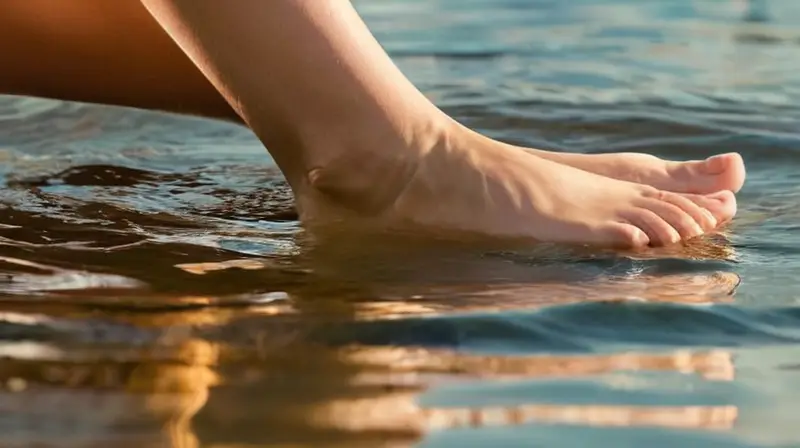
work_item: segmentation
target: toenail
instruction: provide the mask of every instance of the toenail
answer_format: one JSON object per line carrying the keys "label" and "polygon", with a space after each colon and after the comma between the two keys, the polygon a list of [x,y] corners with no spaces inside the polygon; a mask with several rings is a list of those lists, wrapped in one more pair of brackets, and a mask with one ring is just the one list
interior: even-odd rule
{"label": "toenail", "polygon": [[718,223],[716,219],[711,212],[705,209],[702,209],[705,215],[709,221],[711,225],[712,228],[716,228],[718,224]]}
{"label": "toenail", "polygon": [[633,235],[634,246],[643,247],[649,245],[651,241],[649,237],[642,231],[637,229],[637,231]]}
{"label": "toenail", "polygon": [[670,245],[671,244],[675,244],[682,240],[682,237],[676,232],[672,233],[671,233],[669,240]]}
{"label": "toenail", "polygon": [[721,162],[727,158],[727,154],[719,154],[706,159],[706,164],[711,173],[708,174],[717,174],[725,169],[725,164]]}

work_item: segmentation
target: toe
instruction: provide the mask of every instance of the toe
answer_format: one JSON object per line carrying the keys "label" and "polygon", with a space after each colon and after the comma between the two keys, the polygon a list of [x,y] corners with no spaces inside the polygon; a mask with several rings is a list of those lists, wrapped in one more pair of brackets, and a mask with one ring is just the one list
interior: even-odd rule
{"label": "toe", "polygon": [[708,158],[701,162],[702,168],[707,174],[714,175],[722,174],[729,170],[735,164],[742,161],[741,156],[737,153],[727,153],[725,154],[719,154]]}
{"label": "toe", "polygon": [[735,196],[731,191],[721,191],[716,193],[705,195],[688,194],[682,195],[704,209],[709,211],[714,217],[719,225],[731,220],[735,215],[737,211],[737,204]]}
{"label": "toe", "polygon": [[[696,219],[691,214],[702,216],[702,210],[698,206],[687,199],[688,204],[684,203],[674,195],[665,192],[663,199],[645,198],[637,205],[652,212],[664,221],[679,234],[681,239],[689,239],[703,234],[703,229]],[[669,234],[670,240],[665,242],[675,243],[673,236]],[[683,207],[687,207],[691,212],[684,211]]]}
{"label": "toe", "polygon": [[737,153],[728,153],[714,156],[704,160],[687,162],[675,162],[669,167],[670,177],[674,179],[676,184],[672,191],[692,193],[711,193],[726,190],[738,192],[744,184],[746,173],[742,157]]}
{"label": "toe", "polygon": [[717,191],[724,190],[728,190],[734,193],[738,192],[742,187],[745,181],[746,175],[745,165],[741,155],[737,153],[727,153],[711,157],[705,160],[705,171],[712,176],[716,176],[716,183]]}
{"label": "toe", "polygon": [[708,231],[716,228],[718,224],[715,216],[708,210],[704,208],[684,195],[676,193],[663,192],[660,198],[663,201],[679,207],[684,212],[691,217],[694,222],[698,224],[703,231]]}
{"label": "toe", "polygon": [[629,223],[645,232],[650,241],[650,246],[674,244],[681,240],[681,234],[657,213],[647,208],[637,208],[621,216],[629,222]]}
{"label": "toe", "polygon": [[625,248],[633,248],[644,247],[650,244],[650,239],[642,229],[628,223],[615,222],[605,226],[598,231],[598,236],[602,243]]}

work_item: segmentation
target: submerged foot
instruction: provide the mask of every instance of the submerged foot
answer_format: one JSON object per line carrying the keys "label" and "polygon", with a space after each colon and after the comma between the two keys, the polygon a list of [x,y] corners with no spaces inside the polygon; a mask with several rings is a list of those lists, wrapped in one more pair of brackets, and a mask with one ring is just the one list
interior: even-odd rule
{"label": "submerged foot", "polygon": [[671,192],[706,194],[726,190],[737,193],[744,184],[746,172],[742,157],[737,153],[720,154],[703,160],[680,162],[664,160],[649,154],[631,153],[585,154],[565,153],[536,150],[527,150],[538,156],[587,171],[616,179],[648,185]]}
{"label": "submerged foot", "polygon": [[649,185],[615,179],[546,159],[533,154],[492,140],[462,128],[457,128],[430,148],[402,148],[392,151],[385,147],[369,154],[349,155],[333,165],[315,171],[310,178],[311,191],[299,199],[304,220],[318,223],[343,222],[370,223],[379,228],[429,229],[447,233],[460,231],[487,236],[528,238],[536,241],[620,246],[629,247],[670,244],[699,235],[732,218],[736,210],[734,194],[725,190],[709,194],[675,193]]}

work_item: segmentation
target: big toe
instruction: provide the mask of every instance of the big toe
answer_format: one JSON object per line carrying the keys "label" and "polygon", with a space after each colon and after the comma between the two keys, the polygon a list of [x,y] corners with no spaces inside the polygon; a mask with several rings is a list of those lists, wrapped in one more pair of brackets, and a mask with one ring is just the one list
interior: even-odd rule
{"label": "big toe", "polygon": [[671,167],[673,177],[681,183],[685,192],[704,194],[728,190],[735,193],[741,189],[745,181],[746,173],[744,162],[740,154],[736,153],[727,153],[713,156],[704,160],[678,163]]}

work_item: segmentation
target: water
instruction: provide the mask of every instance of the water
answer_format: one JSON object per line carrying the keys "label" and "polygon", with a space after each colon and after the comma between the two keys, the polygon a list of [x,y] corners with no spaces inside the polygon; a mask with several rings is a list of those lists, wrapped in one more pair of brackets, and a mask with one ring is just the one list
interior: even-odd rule
{"label": "water", "polygon": [[194,118],[25,98],[0,97],[0,202],[0,439],[2,447],[43,446],[296,446],[787,447],[800,446],[799,411],[800,325],[796,273],[800,265],[800,189],[797,185],[800,141],[800,3],[788,0],[741,1],[370,0],[356,3],[393,58],[424,92],[456,118],[493,137],[531,146],[577,152],[640,151],[683,160],[735,149],[744,155],[751,175],[740,197],[740,215],[728,230],[689,245],[637,256],[611,253],[570,253],[546,247],[532,251],[374,247],[374,256],[323,253],[309,246],[293,214],[291,198],[276,168],[252,134],[234,125]]}

